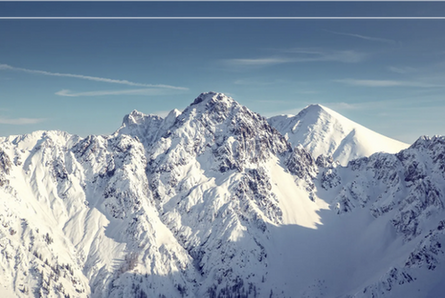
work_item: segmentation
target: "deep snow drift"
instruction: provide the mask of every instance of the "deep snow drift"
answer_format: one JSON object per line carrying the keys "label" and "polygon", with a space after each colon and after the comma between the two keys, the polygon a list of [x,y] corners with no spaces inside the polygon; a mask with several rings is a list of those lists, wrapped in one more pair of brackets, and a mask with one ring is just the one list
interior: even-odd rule
{"label": "deep snow drift", "polygon": [[[122,126],[113,135],[80,137],[57,131],[39,131],[28,135],[0,138],[0,296],[5,297],[325,297],[435,297],[443,292],[445,229],[444,211],[445,173],[445,137],[422,137],[408,148],[396,154],[378,153],[351,161],[344,167],[327,154],[314,158],[304,145],[294,146],[265,119],[223,94],[210,92],[201,94],[182,112],[174,110],[165,118],[134,111],[125,117]],[[338,147],[338,134],[319,126],[296,126],[310,128],[315,142],[311,151]],[[312,118],[313,123],[323,123],[328,117],[321,110],[318,114],[323,120]],[[342,148],[362,148],[346,143],[352,139],[342,138]],[[337,114],[329,123],[348,123]]]}

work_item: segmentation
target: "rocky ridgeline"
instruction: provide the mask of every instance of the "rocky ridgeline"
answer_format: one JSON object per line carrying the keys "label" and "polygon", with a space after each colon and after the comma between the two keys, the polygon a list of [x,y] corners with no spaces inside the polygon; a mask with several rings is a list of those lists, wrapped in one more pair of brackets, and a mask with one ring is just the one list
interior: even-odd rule
{"label": "rocky ridgeline", "polygon": [[294,147],[262,117],[221,93],[202,93],[184,112],[174,110],[165,118],[134,111],[125,117],[121,128],[109,136],[90,136],[82,138],[61,132],[38,132],[28,135],[3,138],[0,147],[0,183],[2,202],[0,248],[4,281],[0,282],[19,296],[78,297],[246,297],[286,297],[292,293],[272,291],[272,285],[268,283],[271,227],[282,225],[284,211],[278,195],[274,191],[270,164],[276,162],[306,194],[308,200],[330,196],[331,209],[340,217],[366,207],[375,219],[387,216],[400,238],[415,244],[399,268],[389,268],[384,276],[379,276],[357,296],[371,297],[383,291],[389,293],[394,286],[415,282],[415,268],[434,269],[443,262],[443,221],[438,220],[443,214],[445,143],[444,137],[421,138],[409,148],[395,155],[381,153],[352,161],[344,168],[327,155],[313,156],[301,146]]}

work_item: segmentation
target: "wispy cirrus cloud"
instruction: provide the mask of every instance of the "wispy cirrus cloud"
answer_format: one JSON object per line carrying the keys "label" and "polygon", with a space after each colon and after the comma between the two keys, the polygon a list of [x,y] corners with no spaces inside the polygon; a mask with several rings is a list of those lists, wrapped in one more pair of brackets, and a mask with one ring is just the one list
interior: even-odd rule
{"label": "wispy cirrus cloud", "polygon": [[[171,94],[172,90],[167,90],[159,88],[142,88],[144,89],[139,89],[117,90],[101,90],[97,91],[77,92],[73,92],[69,90],[65,89],[59,91],[55,93],[56,95],[68,97],[101,96],[124,95],[164,95],[167,93]],[[175,91],[181,91],[180,89]]]}
{"label": "wispy cirrus cloud", "polygon": [[318,49],[302,48],[294,48],[294,49],[281,50],[279,55],[268,57],[253,58],[233,59],[228,59],[224,60],[224,64],[231,66],[256,67],[262,67],[290,63],[320,62],[332,62],[355,63],[359,62],[365,59],[366,55],[367,54],[353,50],[347,50],[339,51]]}
{"label": "wispy cirrus cloud", "polygon": [[17,125],[21,125],[34,124],[42,122],[46,120],[47,119],[41,118],[15,118],[11,119],[11,118],[0,117],[0,124]]}
{"label": "wispy cirrus cloud", "polygon": [[417,71],[417,69],[416,68],[404,66],[400,67],[391,66],[387,68],[392,72],[394,72],[400,74],[407,74],[412,73]]}
{"label": "wispy cirrus cloud", "polygon": [[76,74],[62,73],[51,72],[39,70],[35,70],[23,68],[15,67],[5,64],[0,64],[0,70],[7,70],[23,72],[32,74],[36,74],[50,76],[62,77],[66,77],[86,80],[100,82],[125,85],[139,87],[160,88],[178,90],[188,90],[188,88],[161,84],[149,84],[133,82],[126,80],[122,80],[106,78]]}
{"label": "wispy cirrus cloud", "polygon": [[329,50],[306,48],[295,48],[284,51],[296,55],[293,62],[318,62],[329,61],[334,62],[353,63],[357,63],[362,61],[366,58],[367,54],[365,53],[354,50]]}
{"label": "wispy cirrus cloud", "polygon": [[333,34],[340,35],[349,36],[361,39],[370,41],[386,43],[391,44],[395,44],[398,43],[394,40],[382,38],[366,36],[365,35],[350,33],[333,31],[329,30],[323,30],[325,31]]}
{"label": "wispy cirrus cloud", "polygon": [[287,83],[287,81],[279,79],[268,80],[266,79],[246,78],[242,79],[239,79],[235,81],[234,82],[235,85],[244,85],[263,86],[279,84],[283,84]]}
{"label": "wispy cirrus cloud", "polygon": [[266,57],[268,58],[240,59],[233,59],[225,60],[230,64],[240,65],[253,66],[263,66],[279,64],[293,62],[293,60],[288,58]]}
{"label": "wispy cirrus cloud", "polygon": [[396,87],[400,86],[413,87],[428,88],[432,88],[445,87],[445,85],[432,84],[418,81],[408,81],[386,80],[369,80],[349,79],[341,79],[332,81],[335,82],[353,86],[376,87]]}

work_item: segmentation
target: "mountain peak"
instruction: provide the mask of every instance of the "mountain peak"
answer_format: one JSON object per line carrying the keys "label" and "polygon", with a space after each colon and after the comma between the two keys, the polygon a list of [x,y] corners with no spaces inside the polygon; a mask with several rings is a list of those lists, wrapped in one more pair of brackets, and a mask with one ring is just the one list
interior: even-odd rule
{"label": "mountain peak", "polygon": [[145,113],[140,112],[135,109],[131,113],[124,116],[123,122],[123,126],[127,126],[136,124],[140,124],[150,115],[143,114]]}
{"label": "mountain peak", "polygon": [[336,114],[336,116],[340,116],[342,115],[338,114],[332,110],[322,105],[318,104],[310,104],[301,111],[298,113],[297,117],[302,117],[306,115],[314,115],[314,117],[318,117],[321,113],[332,116],[334,114]]}
{"label": "mountain peak", "polygon": [[366,128],[356,123],[336,112],[319,104],[311,104],[305,108],[295,116],[276,116],[268,119],[269,123],[288,138],[289,142],[294,146],[301,144],[304,148],[312,153],[316,157],[322,154],[331,155],[334,159],[339,161],[342,165],[346,165],[350,160],[360,157],[367,156],[380,151],[391,153],[395,153],[408,147],[408,145],[381,135]]}
{"label": "mountain peak", "polygon": [[205,92],[200,94],[194,101],[191,105],[191,106],[199,104],[211,102],[211,101],[216,102],[234,102],[234,100],[230,97],[222,93],[220,93],[211,91],[209,92]]}
{"label": "mountain peak", "polygon": [[222,93],[212,92],[206,92],[200,94],[181,114],[180,118],[184,119],[189,117],[194,118],[200,115],[205,115],[209,116],[218,122],[221,122],[222,120],[227,118],[233,109],[241,108],[242,106],[230,97]]}
{"label": "mountain peak", "polygon": [[424,136],[420,136],[410,147],[411,148],[418,148],[416,149],[423,148],[427,148],[431,146],[435,146],[436,143],[445,144],[445,136],[434,135],[433,137],[428,136],[426,135],[422,135]]}
{"label": "mountain peak", "polygon": [[308,105],[305,109],[302,110],[304,110],[316,111],[323,110],[325,107],[319,104],[312,104]]}

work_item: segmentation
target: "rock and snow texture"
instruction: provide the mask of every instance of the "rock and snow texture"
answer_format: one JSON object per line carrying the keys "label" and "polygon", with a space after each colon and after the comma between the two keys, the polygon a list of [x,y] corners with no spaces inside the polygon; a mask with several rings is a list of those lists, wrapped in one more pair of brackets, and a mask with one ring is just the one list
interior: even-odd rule
{"label": "rock and snow texture", "polygon": [[345,165],[351,160],[361,157],[369,156],[374,153],[379,152],[396,153],[403,149],[407,148],[409,145],[381,135],[362,126],[350,120],[330,109],[317,104],[308,106],[295,116],[287,115],[274,116],[268,119],[269,123],[288,139],[291,144],[295,146],[300,144],[316,158],[320,155],[330,155],[341,164]]}
{"label": "rock and snow texture", "polygon": [[0,138],[0,297],[319,297],[435,297],[444,291],[445,261],[444,249],[445,241],[445,137],[423,137],[410,147],[396,154],[381,153],[351,161],[347,167],[342,167],[330,156],[322,155],[315,159],[303,146],[293,146],[262,117],[221,93],[202,93],[182,112],[174,110],[165,118],[134,111],[125,117],[122,126],[111,136],[90,136],[83,138],[56,131],[41,131],[26,135]]}

